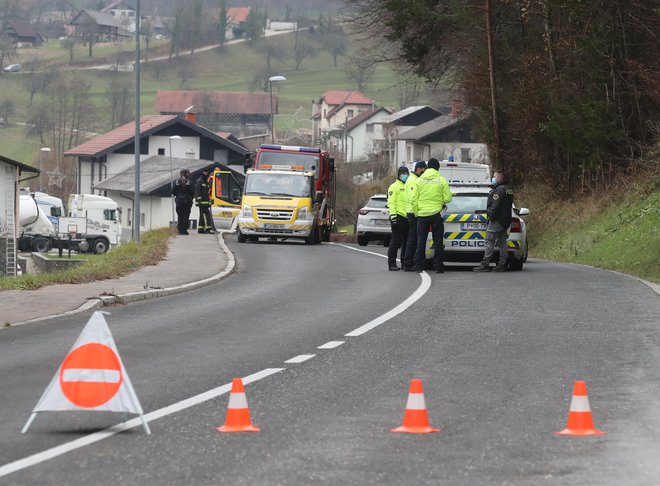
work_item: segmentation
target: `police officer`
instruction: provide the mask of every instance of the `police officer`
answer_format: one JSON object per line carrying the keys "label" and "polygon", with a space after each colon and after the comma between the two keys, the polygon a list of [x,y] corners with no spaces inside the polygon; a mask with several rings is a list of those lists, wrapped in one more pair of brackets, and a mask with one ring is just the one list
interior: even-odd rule
{"label": "police officer", "polygon": [[422,272],[424,267],[426,244],[428,232],[430,226],[435,247],[435,252],[433,260],[433,267],[436,273],[444,273],[444,249],[443,240],[444,226],[441,212],[445,205],[451,201],[452,197],[448,182],[439,172],[439,160],[432,158],[427,161],[427,169],[416,181],[415,189],[412,193],[412,208],[418,219],[417,223],[418,241],[415,256],[415,271]]}
{"label": "police officer", "polygon": [[494,251],[495,243],[498,242],[500,250],[499,261],[494,270],[498,272],[506,272],[507,268],[506,264],[508,253],[507,239],[508,237],[508,231],[512,218],[513,190],[510,185],[506,182],[504,173],[501,169],[494,172],[494,180],[495,186],[490,192],[488,198],[487,207],[488,225],[486,235],[485,253],[481,265],[472,269],[477,272],[491,272],[490,263]]}
{"label": "police officer", "polygon": [[404,165],[398,168],[397,179],[389,186],[388,191],[387,205],[389,209],[392,234],[388,252],[388,267],[390,271],[397,271],[401,269],[396,262],[398,250],[401,248],[401,261],[403,262],[406,252],[406,247],[408,232],[407,209],[407,196],[405,184],[409,176],[409,171]]}
{"label": "police officer", "polygon": [[195,184],[195,201],[198,208],[199,208],[198,233],[215,233],[215,230],[210,208],[211,206],[209,176],[209,169],[204,169]]}
{"label": "police officer", "polygon": [[408,236],[405,249],[405,256],[403,262],[403,271],[414,271],[414,259],[417,247],[418,238],[417,229],[417,217],[413,211],[412,206],[412,193],[416,186],[417,179],[423,174],[427,167],[426,162],[422,161],[416,161],[414,167],[413,171],[405,182],[407,205]]}
{"label": "police officer", "polygon": [[171,193],[175,199],[175,204],[177,215],[177,230],[179,235],[188,235],[189,221],[190,214],[193,202],[194,192],[191,180],[190,179],[190,172],[187,168],[180,171],[180,178],[172,184]]}

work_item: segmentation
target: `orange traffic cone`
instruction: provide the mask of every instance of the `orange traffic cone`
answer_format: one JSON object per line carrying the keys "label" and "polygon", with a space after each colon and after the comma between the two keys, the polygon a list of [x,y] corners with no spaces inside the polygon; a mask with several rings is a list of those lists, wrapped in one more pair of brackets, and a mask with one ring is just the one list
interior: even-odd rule
{"label": "orange traffic cone", "polygon": [[247,400],[242,380],[241,378],[234,378],[232,382],[232,387],[229,399],[225,425],[215,429],[221,432],[257,432],[261,430],[257,427],[252,425]]}
{"label": "orange traffic cone", "polygon": [[607,433],[594,428],[593,420],[588,398],[587,389],[586,385],[584,381],[575,381],[573,392],[566,429],[555,433],[556,435],[571,436],[580,436],[603,435]]}
{"label": "orange traffic cone", "polygon": [[391,430],[391,432],[411,433],[422,434],[440,432],[440,429],[430,427],[423,391],[422,381],[419,379],[412,379],[410,385],[409,393],[402,426]]}

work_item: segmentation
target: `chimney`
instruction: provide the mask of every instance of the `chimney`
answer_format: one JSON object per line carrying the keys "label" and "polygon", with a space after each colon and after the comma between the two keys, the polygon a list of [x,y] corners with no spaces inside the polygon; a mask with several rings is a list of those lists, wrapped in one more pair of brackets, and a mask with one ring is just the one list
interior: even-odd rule
{"label": "chimney", "polygon": [[184,110],[184,118],[191,123],[196,124],[197,122],[197,116],[196,118],[197,111],[195,105],[190,106]]}
{"label": "chimney", "polygon": [[457,99],[453,99],[451,102],[451,113],[452,119],[455,119],[460,117],[462,113],[463,109],[463,104],[462,100]]}

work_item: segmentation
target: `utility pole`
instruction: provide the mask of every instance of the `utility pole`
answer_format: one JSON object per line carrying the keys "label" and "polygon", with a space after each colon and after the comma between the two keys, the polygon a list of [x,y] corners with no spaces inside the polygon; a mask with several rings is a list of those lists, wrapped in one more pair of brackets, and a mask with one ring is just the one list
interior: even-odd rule
{"label": "utility pole", "polygon": [[504,166],[502,157],[501,136],[498,119],[498,115],[496,89],[496,83],[494,69],[494,57],[492,15],[492,0],[486,0],[486,21],[487,33],[488,55],[488,60],[490,84],[492,112],[492,120],[494,136],[495,150],[495,160],[494,169],[504,170]]}
{"label": "utility pole", "polygon": [[140,208],[140,112],[140,19],[140,0],[136,0],[136,33],[135,56],[135,109],[135,137],[134,141],[135,151],[134,173],[135,171],[134,184],[134,193],[133,236],[133,240],[138,243],[140,242],[140,225],[141,221]]}

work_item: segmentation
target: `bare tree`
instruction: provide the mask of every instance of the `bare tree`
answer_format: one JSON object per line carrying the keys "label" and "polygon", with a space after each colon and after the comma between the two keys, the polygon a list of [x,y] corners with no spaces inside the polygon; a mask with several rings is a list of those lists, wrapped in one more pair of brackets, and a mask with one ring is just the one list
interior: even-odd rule
{"label": "bare tree", "polygon": [[274,59],[282,61],[288,58],[288,53],[287,49],[280,40],[269,38],[260,42],[256,47],[257,52],[262,53],[266,58],[266,66],[268,73],[272,73],[271,66],[271,61]]}
{"label": "bare tree", "polygon": [[115,77],[110,83],[106,91],[106,100],[110,111],[111,125],[113,128],[127,122],[133,118],[133,95],[132,82]]}
{"label": "bare tree", "polygon": [[74,56],[74,50],[76,43],[75,38],[73,37],[67,37],[63,42],[63,46],[69,53],[69,62],[73,62]]}
{"label": "bare tree", "polygon": [[0,38],[0,75],[3,71],[5,61],[10,61],[15,57],[16,53],[16,49],[14,45],[10,42],[8,38]]}
{"label": "bare tree", "polygon": [[50,134],[53,127],[52,124],[51,110],[47,102],[44,102],[31,109],[26,122],[26,135],[29,137],[39,137],[41,147],[47,144],[45,142],[47,136]]}
{"label": "bare tree", "polygon": [[9,117],[15,113],[15,108],[14,101],[10,99],[6,98],[0,104],[0,116],[3,120],[3,125],[9,125]]}
{"label": "bare tree", "polygon": [[27,87],[30,94],[29,107],[32,106],[34,97],[37,93],[45,91],[49,85],[57,79],[58,73],[52,69],[44,72],[32,72],[27,77]]}
{"label": "bare tree", "polygon": [[299,39],[296,43],[294,50],[295,69],[298,70],[304,60],[309,57],[313,57],[317,54],[317,49],[309,42],[305,40]]}
{"label": "bare tree", "polygon": [[346,78],[350,81],[355,83],[358,91],[362,91],[367,85],[374,74],[376,69],[375,64],[363,55],[351,55],[345,65]]}

